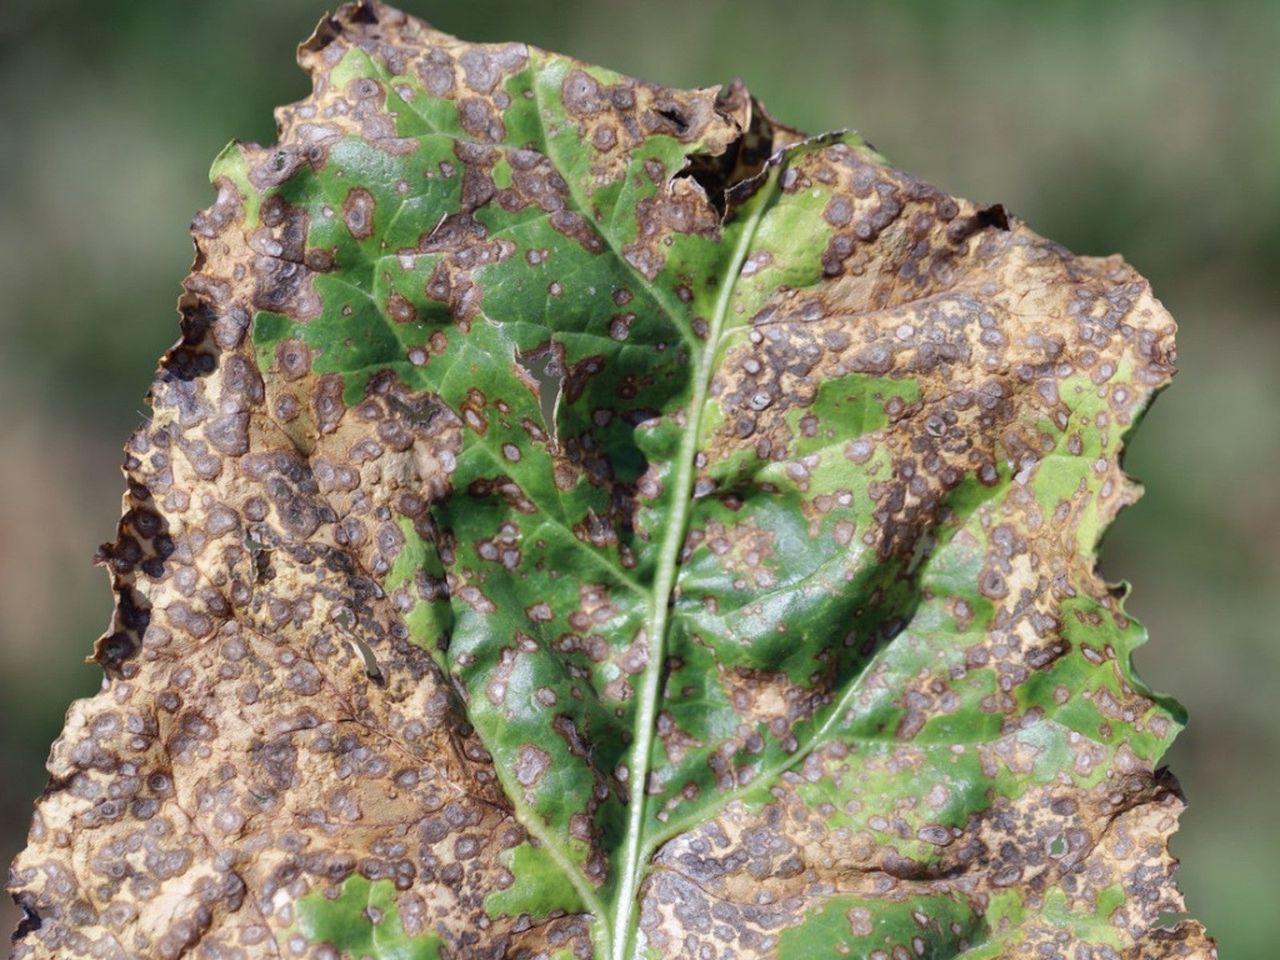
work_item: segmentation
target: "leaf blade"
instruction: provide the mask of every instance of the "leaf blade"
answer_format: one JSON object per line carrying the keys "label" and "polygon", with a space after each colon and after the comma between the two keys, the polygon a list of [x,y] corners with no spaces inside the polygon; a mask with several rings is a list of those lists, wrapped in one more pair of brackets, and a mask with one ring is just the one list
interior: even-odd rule
{"label": "leaf blade", "polygon": [[[1175,785],[1153,769],[1182,716],[1135,679],[1129,654],[1144,637],[1092,566],[1100,530],[1136,493],[1118,468],[1123,437],[1171,370],[1172,322],[1123,263],[1071,257],[996,208],[960,202],[892,168],[851,134],[806,139],[769,119],[741,88],[674,92],[517,45],[466,45],[383,6],[366,3],[326,21],[299,54],[317,82],[311,99],[281,112],[281,146],[226,150],[213,167],[220,198],[194,225],[199,255],[182,304],[184,340],[166,357],[152,394],[157,418],[130,444],[128,510],[108,555],[120,600],[116,628],[97,647],[111,691],[75,707],[13,888],[48,928],[27,931],[14,955],[86,955],[122,909],[135,940],[162,952],[291,930],[294,909],[316,911],[300,949],[458,955],[587,950],[616,959],[711,949],[779,959],[825,948],[988,955],[1070,939],[1085,949],[1211,951],[1197,925],[1159,933],[1158,912],[1180,906],[1164,841],[1180,807]],[[166,915],[136,905],[142,888],[185,906]],[[367,917],[351,919],[345,904],[363,882]]]}

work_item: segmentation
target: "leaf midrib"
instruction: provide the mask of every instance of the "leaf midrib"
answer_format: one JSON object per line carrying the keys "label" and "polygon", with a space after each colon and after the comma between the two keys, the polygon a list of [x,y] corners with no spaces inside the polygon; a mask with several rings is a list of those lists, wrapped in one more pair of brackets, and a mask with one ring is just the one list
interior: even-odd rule
{"label": "leaf midrib", "polygon": [[611,954],[612,960],[627,960],[627,952],[633,939],[639,882],[649,855],[644,833],[647,794],[645,790],[658,710],[659,688],[663,671],[665,644],[680,557],[693,500],[694,466],[711,381],[738,277],[777,182],[774,175],[767,178],[766,193],[756,199],[756,204],[729,259],[722,286],[711,319],[706,345],[701,355],[688,410],[689,414],[675,463],[676,472],[671,491],[671,509],[656,569],[647,627],[648,657],[635,714],[628,780],[630,787],[625,853],[620,868],[623,874],[614,905],[615,921]]}
{"label": "leaf midrib", "polygon": [[[679,565],[678,561],[693,502],[694,466],[710,386],[738,278],[777,183],[772,160],[766,169],[764,191],[755,198],[754,207],[730,256],[699,361],[685,429],[674,465],[676,471],[670,494],[672,510],[664,532],[646,619],[648,657],[633,722],[628,781],[631,789],[620,884],[611,911],[605,911],[593,892],[583,888],[582,878],[537,815],[522,817],[528,830],[542,842],[592,910],[609,944],[610,960],[626,960],[636,932],[638,887],[653,846],[645,841],[646,786],[656,724],[666,638]],[[695,343],[689,331],[678,322],[686,312],[677,309],[667,293],[622,257],[609,231],[597,229],[613,257],[631,271],[692,348]],[[528,64],[535,109],[541,127],[543,154],[558,167],[543,114],[542,90],[536,70]],[[573,206],[594,225],[590,205],[575,187],[575,177],[566,178]],[[426,117],[406,102],[406,106],[433,129]],[[592,938],[600,943],[599,931]]]}

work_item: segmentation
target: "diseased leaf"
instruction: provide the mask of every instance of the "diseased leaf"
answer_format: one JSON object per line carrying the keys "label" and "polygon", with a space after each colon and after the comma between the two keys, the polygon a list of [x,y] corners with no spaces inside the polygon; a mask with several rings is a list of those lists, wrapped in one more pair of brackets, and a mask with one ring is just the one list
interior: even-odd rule
{"label": "diseased leaf", "polygon": [[112,630],[95,647],[107,678],[102,694],[73,705],[10,888],[27,912],[14,957],[607,958],[1211,958],[1215,951],[1196,922],[1161,923],[1182,908],[1166,844],[1183,802],[1158,760],[1182,724],[1181,710],[1137,680],[1129,658],[1145,636],[1095,569],[1095,546],[1108,521],[1138,493],[1117,462],[1125,435],[1172,372],[1174,323],[1120,259],[1079,258],[1036,236],[999,206],[975,207],[892,168],[854,134],[808,138],[771,120],[743,88],[672,91],[521,45],[466,45],[378,3],[345,6],[299,50],[314,94],[279,113],[278,146],[230,145],[211,171],[218,199],[192,226],[198,253],[181,302],[182,340],[164,358],[151,393],[154,417],[129,441],[124,519],[104,553],[119,600]]}

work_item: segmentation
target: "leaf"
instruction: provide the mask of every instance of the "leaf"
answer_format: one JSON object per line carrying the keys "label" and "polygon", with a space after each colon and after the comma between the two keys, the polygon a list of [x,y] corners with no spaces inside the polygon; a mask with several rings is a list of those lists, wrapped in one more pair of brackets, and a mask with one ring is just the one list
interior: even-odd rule
{"label": "leaf", "polygon": [[852,133],[808,138],[773,121],[742,87],[672,91],[522,45],[466,45],[378,3],[345,6],[299,50],[314,94],[281,112],[278,146],[230,145],[213,165],[217,201],[193,223],[197,257],[180,303],[182,339],[163,359],[150,395],[155,414],[127,446],[125,511],[116,540],[102,550],[119,600],[112,628],[96,647],[105,689],[72,707],[10,889],[26,911],[14,957],[738,957],[1213,957],[1199,924],[1163,922],[1183,909],[1166,843],[1183,804],[1173,779],[1155,766],[1182,723],[1182,710],[1135,678],[1130,655],[1145,637],[1094,565],[1100,533],[1138,491],[1118,467],[1122,442],[1172,370],[1174,322],[1120,259],[1078,258],[1034,234],[999,206],[975,207],[894,169]]}

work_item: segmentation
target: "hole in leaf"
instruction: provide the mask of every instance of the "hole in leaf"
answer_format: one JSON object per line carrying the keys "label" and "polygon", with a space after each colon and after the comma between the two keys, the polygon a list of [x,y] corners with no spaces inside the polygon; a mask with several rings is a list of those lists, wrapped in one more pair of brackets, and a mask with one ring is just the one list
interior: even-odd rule
{"label": "hole in leaf", "polygon": [[17,943],[28,934],[42,929],[43,919],[37,909],[34,899],[27,895],[23,895],[14,898],[23,914],[16,929],[11,936],[12,942]]}
{"label": "hole in leaf", "polygon": [[562,396],[565,374],[561,351],[555,349],[555,345],[549,343],[526,353],[517,353],[516,361],[537,394],[541,419],[553,447],[558,446],[557,423],[558,407]]}
{"label": "hole in leaf", "polygon": [[[742,131],[720,154],[696,153],[689,156],[684,167],[674,176],[691,178],[701,186],[709,202],[724,220],[734,207],[749,198],[762,181],[759,177],[775,149],[775,124],[739,80],[721,88],[716,101],[716,109],[723,116],[736,122]],[[658,113],[675,123],[669,111],[659,109]]]}
{"label": "hole in leaf", "polygon": [[655,112],[670,123],[674,131],[678,136],[686,133],[689,128],[689,123],[687,118],[681,110],[673,105],[658,107]]}
{"label": "hole in leaf", "polygon": [[978,210],[975,216],[977,226],[981,228],[994,227],[1003,231],[1008,231],[1010,227],[1007,211],[1002,204],[997,203]]}
{"label": "hole in leaf", "polygon": [[350,18],[352,22],[357,23],[374,24],[378,23],[378,19],[377,12],[373,5],[366,0],[362,0],[358,5],[355,10],[350,13]]}

